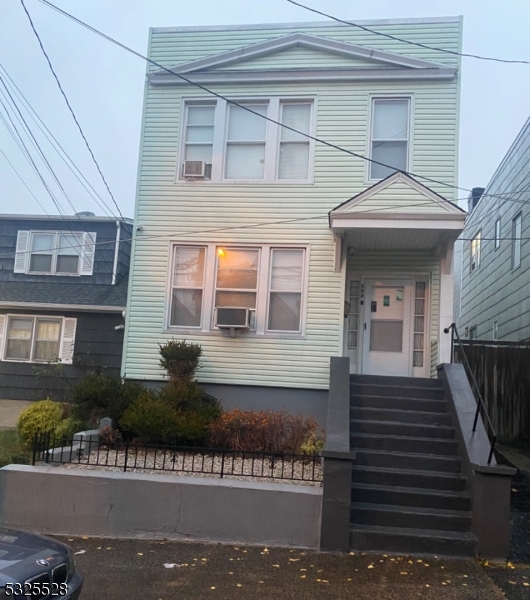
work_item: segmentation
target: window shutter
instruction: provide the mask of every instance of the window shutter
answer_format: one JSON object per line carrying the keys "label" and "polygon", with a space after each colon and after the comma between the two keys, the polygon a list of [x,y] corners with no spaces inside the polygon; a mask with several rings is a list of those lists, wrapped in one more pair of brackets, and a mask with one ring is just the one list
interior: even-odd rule
{"label": "window shutter", "polygon": [[3,349],[4,329],[5,323],[7,319],[6,315],[0,314],[0,360],[2,360],[3,354]]}
{"label": "window shutter", "polygon": [[14,273],[25,273],[29,248],[30,232],[28,231],[18,231],[16,250],[14,269]]}
{"label": "window shutter", "polygon": [[95,250],[96,236],[96,232],[90,233],[83,233],[84,240],[83,241],[83,249],[81,258],[82,262],[80,275],[93,275],[94,260]]}
{"label": "window shutter", "polygon": [[62,341],[60,356],[61,362],[65,364],[72,364],[73,360],[77,319],[73,318],[64,318]]}

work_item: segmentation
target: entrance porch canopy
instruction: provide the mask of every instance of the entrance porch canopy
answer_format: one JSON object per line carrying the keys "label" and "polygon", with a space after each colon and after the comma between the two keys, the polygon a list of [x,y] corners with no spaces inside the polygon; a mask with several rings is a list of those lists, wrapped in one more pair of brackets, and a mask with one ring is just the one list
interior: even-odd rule
{"label": "entrance porch canopy", "polygon": [[333,209],[329,214],[330,227],[333,232],[336,246],[335,263],[335,270],[340,271],[344,246],[357,250],[380,250],[384,251],[403,250],[433,251],[443,257],[452,259],[452,249],[455,241],[463,229],[467,213],[451,202],[405,173],[397,172]]}

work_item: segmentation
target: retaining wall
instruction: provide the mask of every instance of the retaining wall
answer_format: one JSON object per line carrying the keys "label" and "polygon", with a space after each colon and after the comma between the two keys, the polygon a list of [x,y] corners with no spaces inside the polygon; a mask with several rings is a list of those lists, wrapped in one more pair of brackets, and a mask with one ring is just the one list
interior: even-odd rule
{"label": "retaining wall", "polygon": [[0,520],[3,526],[24,529],[44,534],[84,535],[120,538],[182,539],[217,542],[319,548],[322,501],[322,488],[307,486],[207,478],[81,470],[20,465],[10,465],[0,469]]}

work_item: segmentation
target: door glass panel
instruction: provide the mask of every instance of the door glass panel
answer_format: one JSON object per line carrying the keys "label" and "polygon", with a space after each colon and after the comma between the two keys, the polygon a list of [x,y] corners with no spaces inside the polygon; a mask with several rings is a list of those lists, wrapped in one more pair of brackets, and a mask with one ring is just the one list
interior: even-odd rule
{"label": "door glass panel", "polygon": [[403,342],[403,321],[383,320],[376,320],[372,319],[370,333],[370,351],[383,352],[388,352],[401,353]]}

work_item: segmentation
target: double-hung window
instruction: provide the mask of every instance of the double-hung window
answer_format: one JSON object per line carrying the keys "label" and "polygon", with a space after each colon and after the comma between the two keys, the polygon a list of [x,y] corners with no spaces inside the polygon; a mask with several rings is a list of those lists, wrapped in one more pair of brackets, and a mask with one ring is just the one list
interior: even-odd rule
{"label": "double-hung window", "polygon": [[494,236],[494,247],[496,251],[500,246],[501,230],[501,222],[500,218],[498,219],[497,219],[495,223]]}
{"label": "double-hung window", "polygon": [[410,98],[372,98],[372,113],[370,148],[370,157],[374,162],[369,162],[369,180],[382,180],[396,171],[408,171],[409,140],[410,136]]}
{"label": "double-hung window", "polygon": [[36,275],[92,275],[93,271],[96,240],[96,233],[61,231],[23,231],[18,231],[14,268],[14,272]]}
{"label": "double-hung window", "polygon": [[481,231],[479,231],[472,240],[471,242],[470,273],[474,272],[479,267],[481,258]]}
{"label": "double-hung window", "polygon": [[274,246],[237,246],[210,244],[206,245],[174,245],[168,326],[171,328],[194,329],[204,332],[217,331],[215,313],[220,309],[247,309],[249,316],[248,331],[258,335],[273,334],[302,334],[306,287],[306,248]]}
{"label": "double-hung window", "polygon": [[182,149],[178,179],[184,181],[238,182],[242,181],[261,182],[280,181],[310,183],[314,142],[309,136],[314,135],[314,99],[283,98],[273,97],[253,100],[236,100],[236,104],[220,99],[214,102],[189,101],[185,104]]}
{"label": "double-hung window", "polygon": [[12,360],[34,362],[52,362],[59,357],[61,330],[62,319],[16,316],[11,316],[8,321],[5,359]]}
{"label": "double-hung window", "polygon": [[521,260],[521,247],[522,225],[522,214],[520,211],[515,217],[512,221],[512,269],[515,269],[520,266]]}

